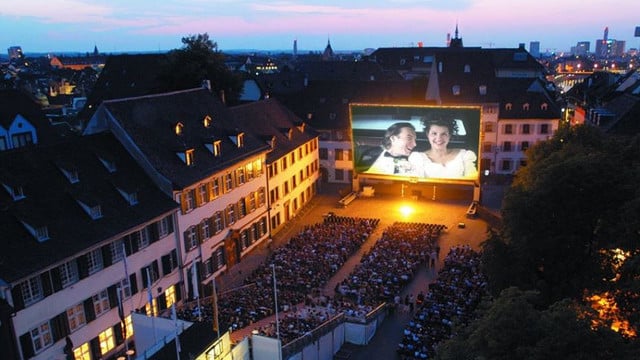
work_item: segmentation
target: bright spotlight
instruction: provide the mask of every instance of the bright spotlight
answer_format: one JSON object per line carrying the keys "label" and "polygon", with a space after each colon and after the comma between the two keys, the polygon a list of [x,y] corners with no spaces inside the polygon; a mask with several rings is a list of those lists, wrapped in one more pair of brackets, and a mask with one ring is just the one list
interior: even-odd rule
{"label": "bright spotlight", "polygon": [[414,211],[413,207],[412,207],[409,205],[402,205],[400,208],[400,213],[401,213],[403,217],[409,217]]}

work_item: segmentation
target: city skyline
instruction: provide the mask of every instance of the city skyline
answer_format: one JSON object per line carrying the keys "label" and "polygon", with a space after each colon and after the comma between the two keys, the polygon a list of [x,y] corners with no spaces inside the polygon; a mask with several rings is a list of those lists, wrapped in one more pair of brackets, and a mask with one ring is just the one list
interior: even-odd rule
{"label": "city skyline", "polygon": [[48,0],[6,3],[0,11],[0,45],[6,49],[12,46],[21,46],[24,52],[91,52],[95,45],[102,53],[137,51],[164,51],[182,47],[181,38],[206,32],[222,51],[242,49],[291,50],[296,39],[300,51],[321,51],[330,39],[334,51],[361,50],[368,48],[418,46],[446,46],[447,33],[453,37],[457,25],[465,46],[512,48],[524,43],[527,47],[531,41],[540,41],[540,52],[566,52],[578,42],[589,41],[593,52],[596,40],[603,38],[604,28],[609,27],[609,39],[624,40],[627,49],[640,47],[640,38],[634,36],[635,27],[640,25],[635,11],[624,11],[635,8],[635,0],[620,0],[614,8],[605,3],[587,3],[576,0],[557,2],[551,0],[529,1],[516,4],[503,0],[453,0],[448,2],[407,0],[342,2],[333,0],[281,1],[262,3],[247,1],[218,0],[214,1],[196,0],[153,2],[149,0],[130,1]]}

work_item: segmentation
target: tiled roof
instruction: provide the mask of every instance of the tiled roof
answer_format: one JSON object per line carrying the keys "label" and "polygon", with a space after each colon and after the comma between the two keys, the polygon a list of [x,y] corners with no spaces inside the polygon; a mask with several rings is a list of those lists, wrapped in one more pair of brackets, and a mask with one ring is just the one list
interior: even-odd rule
{"label": "tiled roof", "polygon": [[[317,136],[316,131],[306,124],[304,126],[302,119],[297,116],[275,99],[269,99],[261,101],[255,102],[230,108],[233,117],[237,124],[241,124],[243,128],[247,128],[260,137],[264,139],[275,137],[276,144],[274,149],[270,151],[267,157],[267,163],[270,163]],[[291,131],[291,137],[289,137],[289,131]]]}
{"label": "tiled roof", "polygon": [[[234,121],[233,116],[222,102],[208,90],[203,88],[194,89],[133,98],[105,101],[103,105],[110,117],[124,129],[137,148],[159,174],[170,181],[175,189],[182,189],[210,176],[224,168],[247,157],[268,150],[268,144],[254,133],[251,128],[244,127]],[[190,167],[176,155],[192,148],[194,152],[194,164]],[[217,140],[221,142],[221,155],[216,158],[206,146]],[[244,146],[238,147],[233,139],[240,133],[244,133]],[[179,122],[183,127],[181,136],[176,134],[175,128]],[[203,122],[207,116],[211,118],[211,126],[207,128]]]}
{"label": "tiled roof", "polygon": [[[0,277],[6,281],[15,281],[60,262],[71,256],[140,225],[167,214],[177,208],[177,204],[156,187],[127,152],[111,134],[105,133],[99,135],[69,138],[65,142],[50,146],[39,146],[7,152],[0,152],[0,183],[4,185],[0,190],[0,233],[2,237],[0,256]],[[125,182],[128,189],[136,189],[138,204],[130,205],[118,191],[114,183]],[[49,239],[39,243],[24,225],[35,227],[46,227]],[[83,209],[78,201],[84,202],[91,206],[99,205],[103,217],[93,220]],[[66,168],[77,171],[78,181],[72,184],[58,164],[63,163],[70,165]],[[99,158],[105,156],[114,159],[115,172],[109,172]],[[10,188],[21,188],[25,198],[15,200],[6,189],[7,184]]]}
{"label": "tiled roof", "polygon": [[[548,90],[544,88],[545,84],[539,79],[533,79],[503,78],[496,81],[495,85],[498,89],[500,106],[499,117],[502,119],[559,119],[561,115],[561,109],[559,105]],[[511,104],[510,108],[507,104]]]}

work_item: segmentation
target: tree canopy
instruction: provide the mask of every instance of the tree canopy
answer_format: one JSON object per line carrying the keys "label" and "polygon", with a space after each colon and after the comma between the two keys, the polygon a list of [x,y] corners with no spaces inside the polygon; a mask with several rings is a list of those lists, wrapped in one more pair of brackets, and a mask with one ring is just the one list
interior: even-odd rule
{"label": "tree canopy", "polygon": [[208,33],[203,33],[182,38],[183,48],[173,50],[168,53],[168,61],[160,77],[161,82],[164,87],[163,91],[170,91],[193,88],[202,86],[203,81],[209,81],[213,91],[224,96],[225,100],[230,103],[235,102],[239,97],[242,85],[241,77],[229,70],[225,64],[225,55],[218,50],[218,44],[209,37]]}

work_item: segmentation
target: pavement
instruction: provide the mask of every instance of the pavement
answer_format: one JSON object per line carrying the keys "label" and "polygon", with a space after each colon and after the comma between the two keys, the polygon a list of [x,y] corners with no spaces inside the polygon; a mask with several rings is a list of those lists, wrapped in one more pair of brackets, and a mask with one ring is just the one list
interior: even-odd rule
{"label": "pavement", "polygon": [[[466,211],[471,201],[440,201],[430,199],[389,195],[376,195],[372,197],[360,197],[344,208],[337,206],[340,198],[339,192],[346,185],[323,184],[321,190],[280,232],[273,236],[273,242],[270,247],[266,244],[259,244],[235,266],[218,278],[221,293],[242,285],[244,279],[254,269],[265,261],[272,249],[285,245],[292,236],[303,230],[306,225],[322,222],[326,213],[332,212],[339,216],[378,218],[380,222],[376,230],[363,245],[328,282],[325,288],[325,294],[331,296],[337,283],[345,279],[366,252],[380,238],[382,231],[396,221],[444,224],[448,229],[442,233],[439,239],[441,250],[437,268],[441,266],[449,248],[453,246],[467,244],[478,250],[481,242],[486,238],[488,224],[480,218],[471,219],[466,217]],[[402,331],[411,318],[411,314],[397,312],[388,316],[368,345],[355,348],[351,360],[398,359],[395,350],[402,337]],[[422,268],[401,295],[411,294],[417,295],[421,291],[428,292],[428,284],[436,280],[437,270]],[[267,318],[247,328],[236,331],[231,335],[234,340],[239,340],[250,334],[251,330],[275,319]]]}

